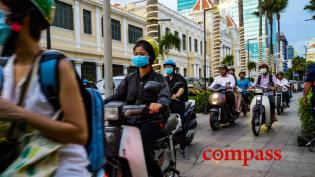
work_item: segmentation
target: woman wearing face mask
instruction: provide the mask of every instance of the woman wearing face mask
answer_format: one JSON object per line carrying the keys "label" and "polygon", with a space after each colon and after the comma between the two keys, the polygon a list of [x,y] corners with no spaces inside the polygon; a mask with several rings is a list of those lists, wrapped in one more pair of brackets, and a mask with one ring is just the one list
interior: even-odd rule
{"label": "woman wearing face mask", "polygon": [[[158,164],[154,160],[152,147],[157,139],[162,135],[160,130],[164,124],[163,116],[161,116],[161,111],[163,107],[168,108],[170,103],[170,93],[169,88],[166,81],[162,75],[155,72],[152,66],[159,53],[159,48],[157,42],[150,38],[139,40],[135,45],[133,49],[134,55],[131,61],[138,69],[137,71],[131,74],[127,75],[121,83],[116,90],[116,93],[109,98],[105,100],[105,103],[112,101],[123,101],[130,105],[145,104],[148,106],[150,116],[144,118],[146,123],[140,123],[138,126],[141,132],[144,149],[145,156],[148,172],[150,176],[158,177],[162,177],[162,173]],[[147,94],[143,91],[145,84],[149,81],[153,81],[161,83],[161,87],[159,93],[153,94]]]}

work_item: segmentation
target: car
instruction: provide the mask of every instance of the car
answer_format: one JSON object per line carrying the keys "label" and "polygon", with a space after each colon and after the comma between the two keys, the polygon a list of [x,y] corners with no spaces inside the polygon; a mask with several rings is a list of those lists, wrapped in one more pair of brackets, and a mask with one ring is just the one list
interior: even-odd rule
{"label": "car", "polygon": [[[97,85],[98,90],[100,93],[104,101],[105,97],[105,91],[104,84],[104,80],[99,80],[101,81],[96,82],[96,87]],[[123,75],[119,76],[114,76],[113,78],[114,90],[115,92],[115,90],[119,85],[121,82],[126,76],[127,75]]]}

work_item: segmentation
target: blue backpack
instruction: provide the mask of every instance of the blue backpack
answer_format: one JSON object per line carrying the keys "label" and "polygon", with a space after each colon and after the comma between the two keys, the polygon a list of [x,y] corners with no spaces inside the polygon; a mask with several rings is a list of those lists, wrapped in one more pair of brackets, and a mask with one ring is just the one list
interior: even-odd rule
{"label": "blue backpack", "polygon": [[[98,91],[89,87],[86,90],[80,79],[77,73],[76,75],[79,83],[82,96],[83,96],[85,108],[87,113],[89,134],[89,139],[86,148],[88,156],[90,163],[88,167],[88,170],[93,173],[96,173],[102,170],[105,164],[105,142],[104,119],[104,112],[103,101]],[[60,107],[58,95],[59,95],[59,79],[58,67],[59,61],[66,58],[66,56],[60,52],[51,50],[43,52],[39,68],[39,78],[43,92],[50,103],[57,111]],[[7,60],[0,60],[0,92],[2,89],[3,79],[3,67]]]}

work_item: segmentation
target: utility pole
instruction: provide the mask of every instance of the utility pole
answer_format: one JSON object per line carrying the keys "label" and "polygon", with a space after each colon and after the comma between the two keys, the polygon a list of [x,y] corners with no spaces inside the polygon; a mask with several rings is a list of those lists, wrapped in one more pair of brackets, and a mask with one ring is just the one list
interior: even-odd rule
{"label": "utility pole", "polygon": [[112,49],[111,20],[111,7],[110,0],[103,0],[103,18],[104,40],[104,71],[105,75],[104,80],[105,93],[105,97],[107,98],[113,94],[113,86],[112,59]]}

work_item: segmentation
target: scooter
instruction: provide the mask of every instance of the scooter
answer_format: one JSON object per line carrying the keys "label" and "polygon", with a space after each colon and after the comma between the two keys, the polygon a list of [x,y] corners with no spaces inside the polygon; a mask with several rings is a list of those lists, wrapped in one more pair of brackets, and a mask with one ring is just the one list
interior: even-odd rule
{"label": "scooter", "polygon": [[288,92],[289,91],[287,87],[285,86],[278,86],[276,91],[276,95],[275,104],[277,110],[277,114],[279,115],[284,112],[284,109],[288,107],[288,106],[285,99],[283,95],[284,92]]}
{"label": "scooter", "polygon": [[241,99],[240,110],[242,112],[244,116],[247,116],[247,112],[248,113],[250,108],[249,107],[249,106],[245,101],[243,98],[245,97],[245,90],[241,88],[238,87],[238,91],[241,95]]}
{"label": "scooter", "polygon": [[[107,161],[106,168],[106,175],[109,177],[148,177],[144,154],[143,145],[140,131],[137,126],[137,121],[142,120],[143,116],[148,117],[148,105],[127,105],[123,102],[110,102],[105,105],[105,120],[107,124],[105,128],[106,132],[106,155]],[[164,127],[162,134],[164,135],[161,139],[157,140],[154,146],[154,149],[156,160],[160,167],[165,177],[179,175],[179,171],[176,168],[176,153],[173,141],[173,137],[181,128],[181,120],[178,115],[172,114],[168,119]],[[148,81],[143,90],[157,90],[151,87],[156,87],[157,82]]]}
{"label": "scooter", "polygon": [[185,109],[183,117],[181,117],[182,128],[181,131],[176,134],[175,137],[176,142],[175,145],[180,144],[182,149],[183,149],[192,143],[193,140],[195,135],[195,130],[197,126],[196,115],[195,111],[194,113],[195,105],[195,100],[187,100],[189,101],[185,103]]}
{"label": "scooter", "polygon": [[271,115],[271,111],[270,104],[268,96],[267,96],[263,94],[270,91],[270,89],[265,89],[257,87],[254,90],[255,95],[251,103],[252,117],[252,122],[251,120],[252,127],[252,131],[255,136],[258,136],[260,132],[262,124],[263,125],[264,125],[269,129],[271,128],[272,124]]}
{"label": "scooter", "polygon": [[[235,112],[229,112],[228,106],[227,106],[225,93],[226,93],[227,88],[226,86],[222,86],[219,84],[215,84],[211,90],[214,92],[209,96],[210,110],[210,118],[209,116],[210,127],[215,131],[219,129],[220,128],[220,124],[225,124],[227,123],[234,124],[236,119],[239,117],[239,114]],[[235,106],[234,104],[232,110],[235,110]]]}

